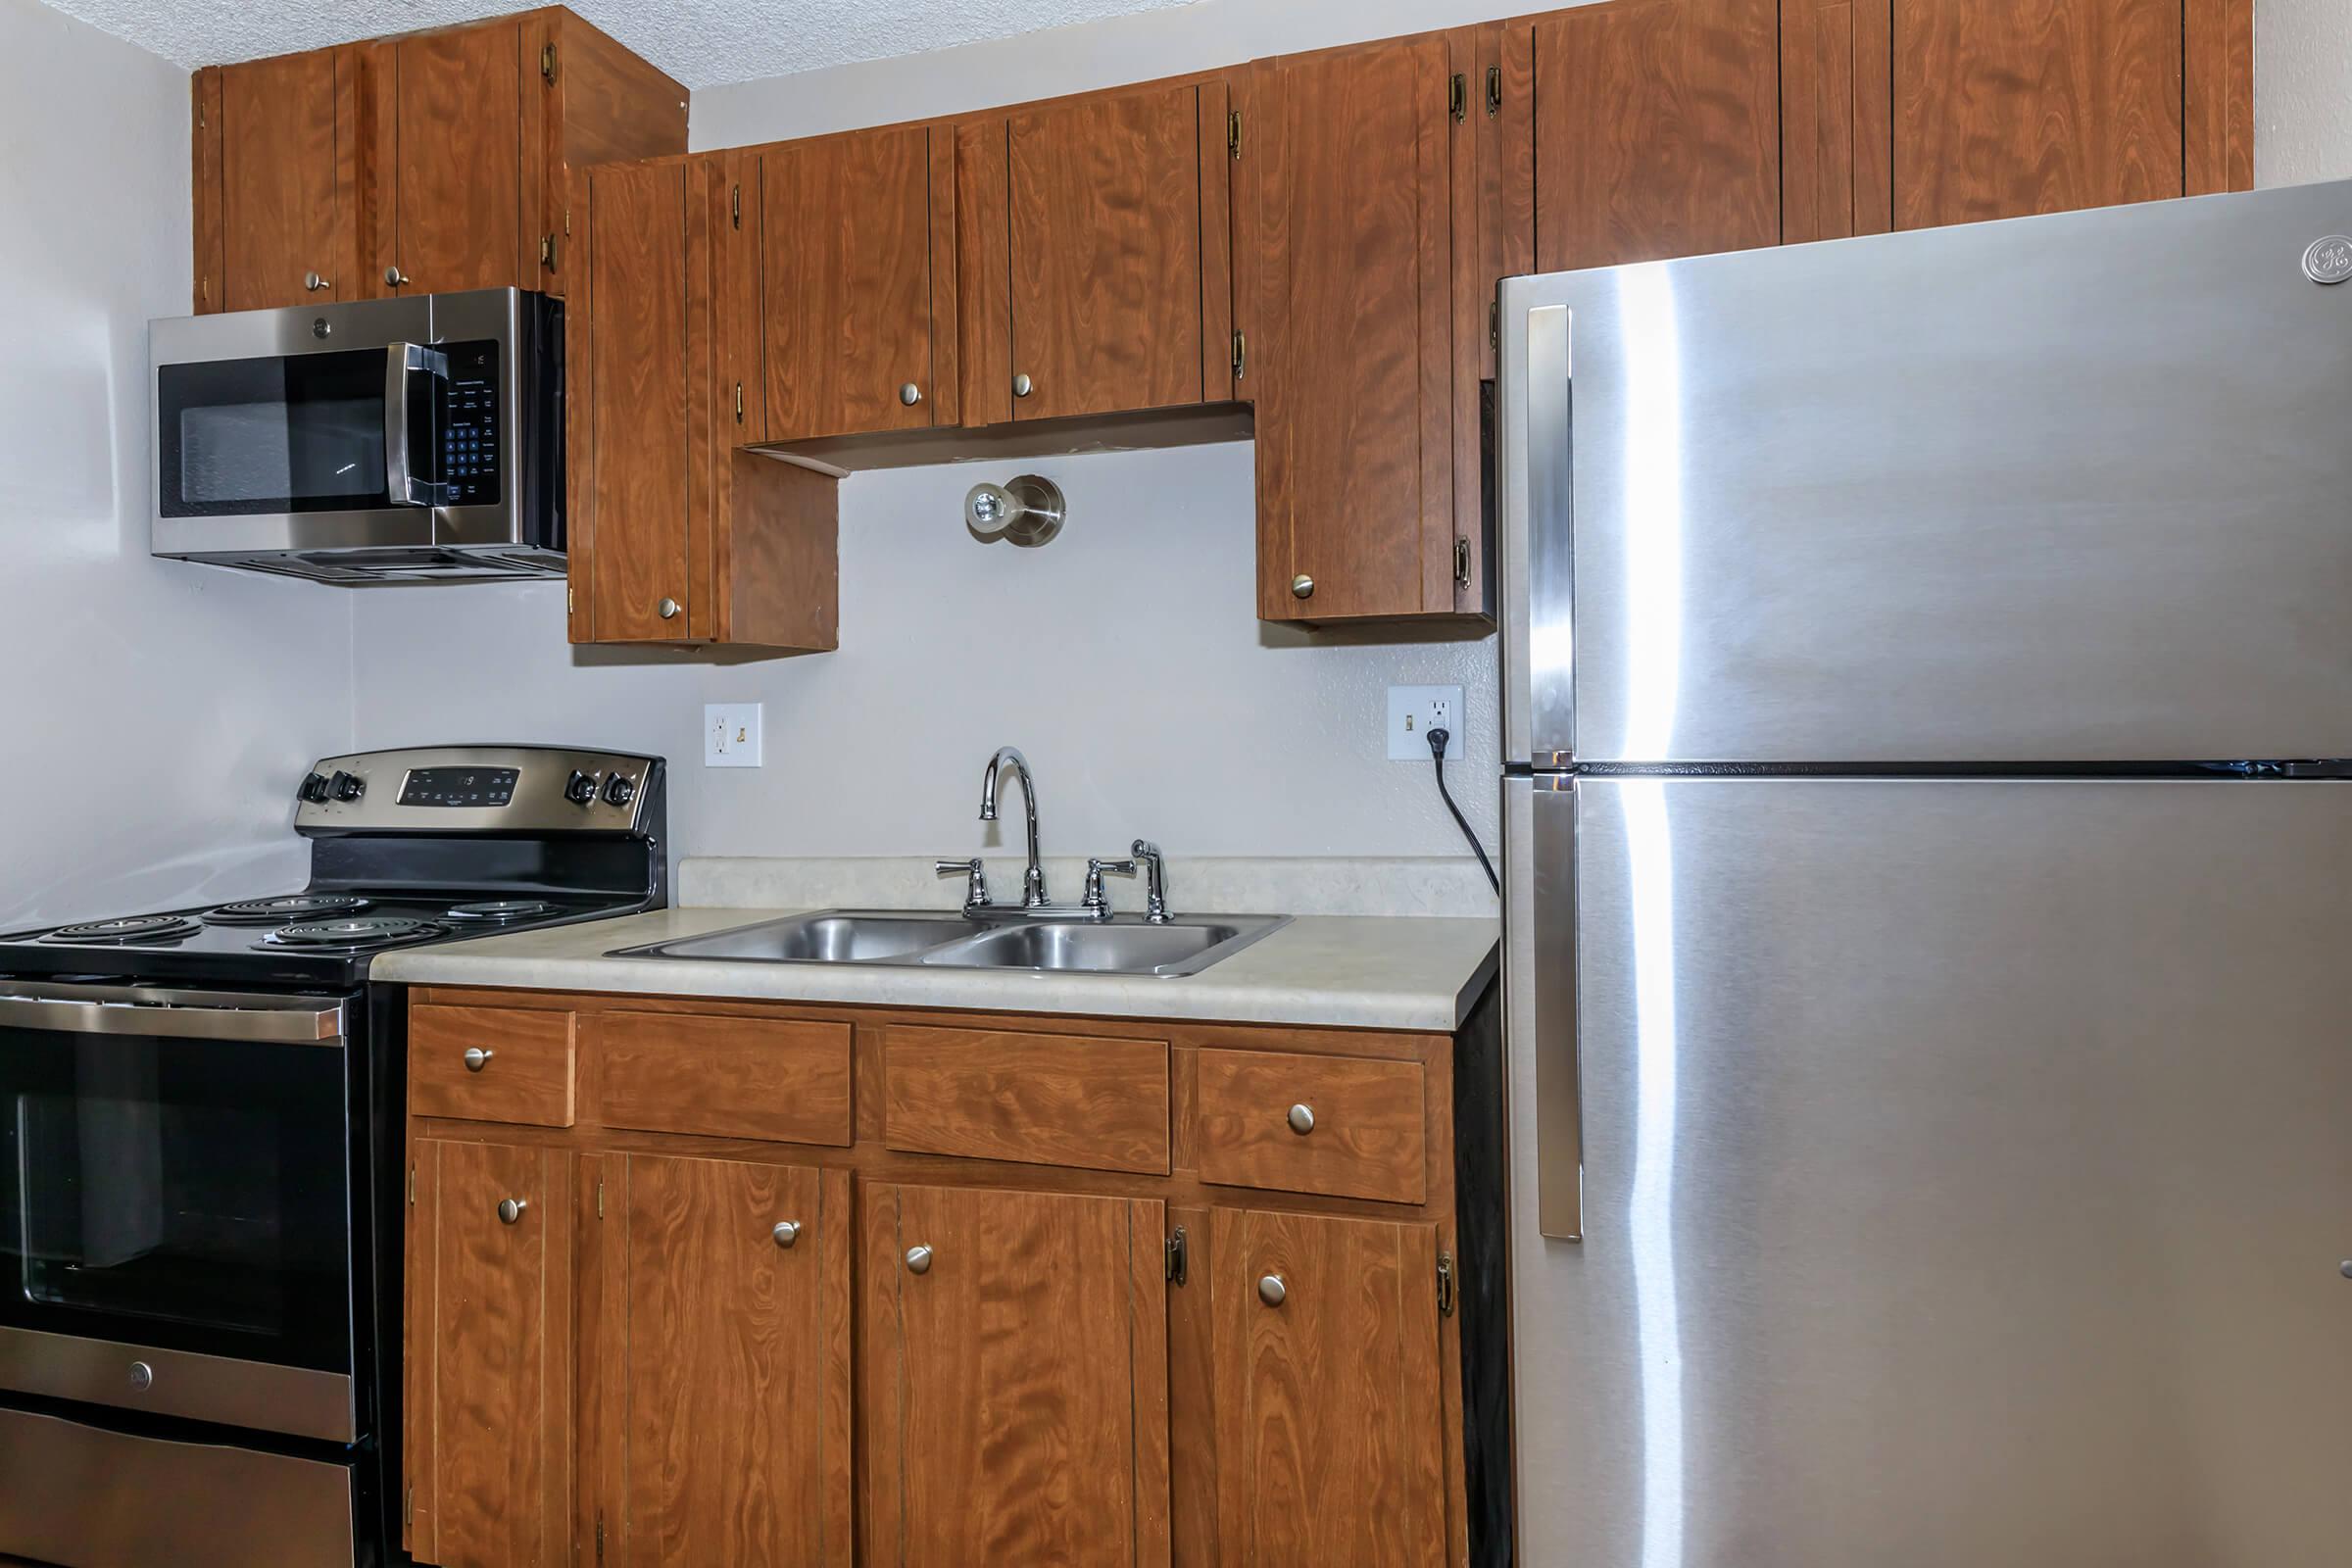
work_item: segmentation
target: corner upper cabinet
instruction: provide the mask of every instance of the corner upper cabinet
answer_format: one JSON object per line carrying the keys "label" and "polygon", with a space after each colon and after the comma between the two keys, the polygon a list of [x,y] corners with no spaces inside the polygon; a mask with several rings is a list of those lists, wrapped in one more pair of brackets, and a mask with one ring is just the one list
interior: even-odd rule
{"label": "corner upper cabinet", "polygon": [[689,643],[742,645],[791,652],[827,651],[837,643],[837,480],[740,449],[762,416],[758,306],[763,252],[759,155],[724,153],[597,168],[587,177],[580,231],[585,255],[567,320],[570,637],[574,643]]}
{"label": "corner upper cabinet", "polygon": [[196,105],[193,174],[196,255],[194,301],[197,311],[265,309],[362,297],[356,242],[356,146],[360,63],[358,50],[340,47],[199,71],[192,84]]}
{"label": "corner upper cabinet", "polygon": [[957,130],[965,423],[971,424],[1135,412],[1232,399],[1228,89],[1221,77],[1152,84],[1028,106],[964,122]]}
{"label": "corner upper cabinet", "polygon": [[954,136],[949,126],[920,124],[846,133],[765,146],[758,151],[764,212],[763,283],[766,404],[764,439],[779,442],[957,423]]}
{"label": "corner upper cabinet", "polygon": [[1475,134],[1467,114],[1467,64],[1458,38],[1431,35],[1256,63],[1239,79],[1239,155],[1233,167],[1237,324],[1244,342],[1237,393],[1255,402],[1260,617],[1307,621],[1449,615],[1465,610],[1470,575],[1456,565],[1473,542],[1456,534],[1455,486],[1477,478],[1454,470],[1453,283],[1457,137]]}

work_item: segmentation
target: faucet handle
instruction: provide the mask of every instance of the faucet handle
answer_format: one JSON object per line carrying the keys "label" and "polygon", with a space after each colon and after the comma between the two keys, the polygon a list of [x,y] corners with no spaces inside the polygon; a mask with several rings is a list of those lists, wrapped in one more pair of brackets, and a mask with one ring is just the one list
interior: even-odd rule
{"label": "faucet handle", "polygon": [[985,879],[983,859],[977,856],[966,859],[942,858],[935,861],[935,874],[943,876],[962,874],[968,878],[965,905],[967,910],[989,907],[993,904]]}
{"label": "faucet handle", "polygon": [[1138,837],[1131,846],[1131,854],[1144,867],[1147,879],[1147,922],[1155,924],[1166,923],[1169,918],[1166,872],[1162,855],[1157,845]]}
{"label": "faucet handle", "polygon": [[1129,876],[1136,874],[1139,863],[1134,859],[1106,860],[1089,858],[1081,908],[1100,918],[1107,919],[1111,914],[1102,878],[1106,873]]}

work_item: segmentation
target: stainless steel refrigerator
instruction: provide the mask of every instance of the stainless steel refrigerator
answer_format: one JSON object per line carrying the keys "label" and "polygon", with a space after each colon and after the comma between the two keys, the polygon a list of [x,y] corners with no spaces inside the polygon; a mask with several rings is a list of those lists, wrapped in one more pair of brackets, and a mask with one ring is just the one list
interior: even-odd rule
{"label": "stainless steel refrigerator", "polygon": [[2352,1563],[2352,186],[2330,184],[1506,281],[1500,393],[1505,919],[1513,1401],[1519,1561],[1535,1568],[2316,1568]]}

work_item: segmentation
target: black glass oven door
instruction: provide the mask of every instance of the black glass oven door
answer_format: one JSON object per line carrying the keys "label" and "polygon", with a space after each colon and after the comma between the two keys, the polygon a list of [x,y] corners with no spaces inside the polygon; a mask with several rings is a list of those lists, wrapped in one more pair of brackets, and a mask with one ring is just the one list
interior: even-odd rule
{"label": "black glass oven door", "polygon": [[[117,1005],[95,1015],[105,1030],[42,1026],[35,1007],[0,1001],[0,1326],[332,1373],[351,1372],[349,1095],[343,1043],[175,1037],[176,1017],[138,1033],[139,1009]],[[75,1018],[70,1006],[48,1004],[58,1019]]]}

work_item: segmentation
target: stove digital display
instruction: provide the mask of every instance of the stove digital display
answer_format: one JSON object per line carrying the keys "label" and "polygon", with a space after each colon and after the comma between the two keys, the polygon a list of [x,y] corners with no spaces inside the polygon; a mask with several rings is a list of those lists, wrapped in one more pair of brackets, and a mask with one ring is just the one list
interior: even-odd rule
{"label": "stove digital display", "polygon": [[511,768],[438,767],[411,769],[406,776],[397,802],[402,806],[452,808],[502,808],[510,805],[520,770]]}

